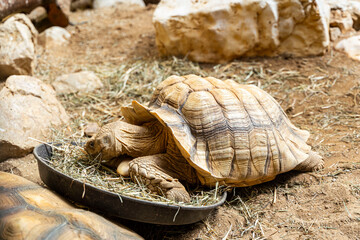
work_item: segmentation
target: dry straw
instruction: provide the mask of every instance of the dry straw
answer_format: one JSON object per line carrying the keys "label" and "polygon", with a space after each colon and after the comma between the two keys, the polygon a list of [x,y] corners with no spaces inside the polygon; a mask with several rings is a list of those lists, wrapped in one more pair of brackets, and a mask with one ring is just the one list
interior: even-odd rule
{"label": "dry straw", "polygon": [[116,173],[114,170],[102,164],[98,158],[89,156],[83,149],[82,144],[86,139],[72,135],[69,139],[63,136],[59,137],[59,132],[53,136],[58,135],[54,140],[54,142],[62,144],[53,149],[53,154],[49,163],[52,167],[68,176],[81,182],[89,184],[101,189],[119,194],[120,201],[122,195],[144,200],[179,205],[205,206],[214,204],[219,201],[224,189],[224,188],[217,187],[214,189],[208,189],[198,188],[189,190],[191,198],[190,203],[180,203],[171,201],[163,196],[151,193],[141,180],[132,181],[130,178],[125,178]]}

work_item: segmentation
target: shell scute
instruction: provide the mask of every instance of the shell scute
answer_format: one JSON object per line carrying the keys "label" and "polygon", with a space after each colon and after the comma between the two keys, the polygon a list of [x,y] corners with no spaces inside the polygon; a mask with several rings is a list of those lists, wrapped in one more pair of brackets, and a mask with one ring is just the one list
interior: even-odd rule
{"label": "shell scute", "polygon": [[212,134],[217,125],[221,124],[223,120],[220,116],[221,112],[221,108],[216,102],[212,94],[206,91],[200,91],[196,92],[192,92],[189,96],[181,111],[181,112],[193,131],[193,134],[195,134],[195,137],[207,137]]}
{"label": "shell scute", "polygon": [[172,107],[176,109],[178,109],[182,107],[182,106],[185,102],[189,94],[193,91],[188,85],[181,82],[179,82],[179,83],[171,85],[167,87],[164,87],[162,91],[159,92],[157,96],[153,99],[152,105],[160,106],[164,104],[167,104]]}
{"label": "shell scute", "polygon": [[214,85],[210,82],[203,78],[195,75],[189,75],[185,76],[186,80],[182,81],[193,89],[193,91],[208,91],[214,88]]}

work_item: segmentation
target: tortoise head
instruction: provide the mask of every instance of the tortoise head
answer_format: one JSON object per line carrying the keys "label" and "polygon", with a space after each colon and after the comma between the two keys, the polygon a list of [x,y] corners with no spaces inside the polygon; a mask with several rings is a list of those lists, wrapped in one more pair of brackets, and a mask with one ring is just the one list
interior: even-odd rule
{"label": "tortoise head", "polygon": [[86,142],[85,147],[86,152],[92,156],[96,157],[98,156],[100,160],[109,160],[121,154],[121,147],[117,142],[115,138],[116,125],[113,123],[109,123],[101,128],[96,135],[95,135],[90,139]]}

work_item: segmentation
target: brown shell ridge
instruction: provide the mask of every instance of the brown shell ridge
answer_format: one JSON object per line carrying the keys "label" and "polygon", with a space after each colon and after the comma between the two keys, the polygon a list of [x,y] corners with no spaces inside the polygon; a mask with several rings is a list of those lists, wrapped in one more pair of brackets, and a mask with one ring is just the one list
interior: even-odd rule
{"label": "brown shell ridge", "polygon": [[[285,143],[287,147],[290,151],[294,157],[294,159],[298,161],[297,163],[299,163],[306,159],[297,159],[300,158],[296,156],[293,150],[289,145],[283,135],[279,132],[279,128],[284,122],[285,124],[285,125],[291,132],[292,133],[299,138],[300,141],[303,141],[303,139],[293,131],[293,129],[284,121],[286,118],[286,116],[281,107],[277,104],[276,105],[281,111],[283,114],[280,115],[277,121],[278,121],[278,125],[274,122],[270,115],[259,99],[255,94],[252,94],[259,104],[259,107],[260,105],[263,111],[264,111],[271,122],[273,126],[272,130],[273,129],[275,128],[279,135]],[[265,174],[266,176],[266,172],[264,172]],[[269,155],[269,150],[268,153]]]}
{"label": "brown shell ridge", "polygon": [[[191,130],[187,123],[185,121],[183,117],[174,109],[170,107],[166,104],[165,104],[160,107],[148,109],[149,113],[151,114],[159,121],[170,130],[171,133],[174,138],[176,145],[180,150],[183,156],[187,159],[193,158],[191,157],[195,155],[196,138],[192,135]],[[195,166],[190,161],[189,163],[193,166]],[[183,140],[180,143],[179,139]],[[169,121],[174,120],[176,121]],[[205,170],[207,169],[202,169]]]}
{"label": "brown shell ridge", "polygon": [[[248,146],[250,157],[248,161],[247,168],[247,173],[244,179],[249,179],[249,177],[252,173],[252,168],[256,170],[258,172],[257,176],[260,176],[267,175],[267,171],[262,171],[258,169],[256,169],[256,167],[253,163],[254,157],[253,159],[252,149],[250,145],[251,139],[250,141],[250,136],[248,133],[248,138],[249,146]],[[251,131],[256,128],[256,124],[254,122],[251,115],[243,102],[239,97],[236,92],[234,92],[231,88],[227,89],[230,90],[234,95],[242,106],[242,107],[246,113],[249,120],[250,120],[251,124],[248,129],[248,132],[252,132]],[[233,170],[236,159],[236,150],[234,154],[235,155],[233,159],[232,160],[231,166],[232,170]],[[266,161],[270,162],[269,156],[269,152],[268,150],[267,154],[265,162]],[[267,140],[267,148],[269,151],[269,143]],[[232,130],[230,126],[229,125],[230,130],[234,131]],[[232,172],[231,170],[229,176],[230,176]],[[272,122],[273,127],[274,127],[274,123]],[[234,141],[234,137],[232,140]],[[260,173],[262,172],[263,174]]]}
{"label": "brown shell ridge", "polygon": [[[243,85],[244,89],[246,89],[256,100],[263,111],[265,113],[272,124],[272,129],[275,128],[278,135],[284,142],[287,146],[288,149],[292,154],[296,163],[293,163],[292,166],[288,166],[292,169],[299,163],[305,160],[309,156],[306,153],[310,151],[310,147],[306,143],[308,133],[295,127],[287,118],[285,114],[280,106],[272,97],[262,90],[254,86],[250,85]],[[263,95],[268,97],[277,108],[281,112],[278,114],[278,118],[274,120],[264,106],[262,101],[259,99],[258,91],[262,91]],[[283,125],[291,134],[286,134],[279,132]],[[300,148],[304,152],[297,151],[296,147]],[[291,146],[287,140],[293,143],[295,146]],[[290,169],[283,169],[280,171],[286,171]],[[284,135],[286,135],[288,139],[284,139]],[[295,139],[294,137],[295,136],[299,139]],[[247,110],[245,111],[249,114]],[[251,118],[251,115],[248,116]],[[245,104],[244,107],[246,109]]]}
{"label": "brown shell ridge", "polygon": [[[227,177],[231,172],[233,167],[233,163],[229,164],[229,169],[227,174],[219,173],[215,174],[214,169],[213,163],[213,159],[217,158],[212,155],[212,151],[210,151],[209,144],[210,139],[215,135],[212,131],[205,131],[206,128],[201,121],[201,131],[196,133],[196,138],[201,138],[204,140],[206,148],[205,153],[206,172],[212,176],[218,179],[223,179]],[[195,91],[193,88],[193,92],[206,92],[210,93],[212,97],[215,101],[220,107],[223,121],[217,123],[212,125],[212,129],[213,128],[230,136],[231,140],[231,147],[234,154],[232,161],[234,161],[235,152],[234,141],[235,137],[233,132],[234,130],[229,123],[230,119],[226,115],[224,112],[224,107],[217,99],[211,91],[212,90],[201,90]],[[213,85],[214,89],[217,87],[206,79],[204,79],[208,82]],[[184,114],[180,111],[180,115],[185,119]],[[194,155],[191,155],[191,160],[194,161]],[[190,89],[192,87],[189,85]]]}
{"label": "brown shell ridge", "polygon": [[[272,157],[272,153],[270,157],[271,150],[270,152],[270,148],[268,132],[266,131],[265,131],[267,139],[266,143],[267,151],[266,157],[263,169],[257,169],[256,165],[253,162],[254,158],[253,157],[251,148],[249,146],[250,154],[250,158],[248,162],[248,171],[246,176],[245,179],[251,179],[251,177],[249,177],[252,173],[251,169],[255,169],[257,171],[257,175],[254,176],[258,176],[254,179],[265,177],[269,176],[268,175],[268,168],[272,159],[273,161]],[[250,135],[248,135],[249,141],[250,144]]]}
{"label": "brown shell ridge", "polygon": [[[150,111],[163,125],[168,127],[174,139],[177,146],[190,165],[196,169],[200,173],[206,175],[212,175],[209,167],[210,165],[209,159],[205,162],[205,166],[200,160],[200,162],[195,158],[196,152],[197,140],[192,133],[192,131],[182,114],[178,111],[170,107],[166,103],[160,107],[155,109],[151,109]],[[180,122],[174,123],[168,120],[168,116],[171,115]],[[208,146],[207,147],[207,153],[210,153]]]}
{"label": "brown shell ridge", "polygon": [[155,118],[146,108],[136,101],[132,101],[132,106],[130,107],[122,107],[121,110],[122,115],[128,123],[134,124],[137,125],[141,125],[144,123],[155,120]]}
{"label": "brown shell ridge", "polygon": [[[259,104],[267,115],[271,121],[274,125],[274,127],[294,157],[294,158],[297,162],[296,165],[305,160],[308,156],[308,152],[310,151],[310,147],[306,144],[307,137],[304,138],[304,135],[299,135],[298,133],[300,129],[297,129],[293,124],[289,125],[289,122],[287,117],[280,106],[275,100],[273,101],[278,107],[282,114],[279,118],[279,124],[277,127],[274,123],[268,112],[261,102],[259,100],[257,96],[254,97],[258,100]],[[285,135],[289,138],[285,139],[284,138],[284,134],[283,134],[278,130],[284,125],[291,134],[287,134]],[[296,149],[296,147],[300,149],[304,153],[302,154],[297,154],[295,153]],[[288,141],[292,142],[295,146],[295,148],[291,146],[290,145]],[[285,171],[287,171],[287,169],[281,169],[280,172]],[[294,139],[293,136],[297,137],[297,139]]]}
{"label": "brown shell ridge", "polygon": [[[282,154],[279,147],[278,143],[276,139],[274,130],[272,129],[271,133],[273,134],[274,139],[276,148],[278,155],[278,172],[282,172],[283,170],[282,158]],[[273,158],[272,164],[273,162],[273,166],[275,165],[275,161]],[[272,153],[272,157],[274,157],[274,153],[275,152],[271,151]]]}
{"label": "brown shell ridge", "polygon": [[266,158],[263,171],[264,173],[264,175],[268,175],[268,171],[270,164],[271,160],[275,161],[275,159],[273,159],[273,156],[270,145],[269,135],[268,131],[266,131],[267,143],[267,153],[268,153]]}
{"label": "brown shell ridge", "polygon": [[261,96],[259,96],[258,91],[262,92],[262,96],[266,96],[269,100],[271,100],[274,105],[277,106],[278,109],[281,113],[281,120],[283,120],[286,124],[289,130],[296,136],[300,139],[305,142],[307,141],[309,137],[309,133],[307,131],[299,129],[290,122],[286,114],[283,110],[278,102],[270,95],[261,89],[253,85],[243,85],[248,91],[252,93],[252,94],[257,100],[267,114],[270,119],[272,119],[272,118],[269,113],[268,113],[264,107],[263,103],[260,99]]}
{"label": "brown shell ridge", "polygon": [[161,104],[159,104],[158,99],[159,96],[162,91],[179,83],[180,82],[184,83],[182,82],[186,79],[185,77],[181,77],[174,75],[172,75],[159,84],[156,89],[152,97],[148,106],[151,107],[154,105],[161,107]]}

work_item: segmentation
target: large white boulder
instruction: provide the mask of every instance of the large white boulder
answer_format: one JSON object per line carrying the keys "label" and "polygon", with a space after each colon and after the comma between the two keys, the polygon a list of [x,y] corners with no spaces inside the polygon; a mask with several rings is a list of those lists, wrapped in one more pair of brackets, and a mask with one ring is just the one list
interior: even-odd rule
{"label": "large white boulder", "polygon": [[34,139],[45,141],[50,137],[51,127],[56,127],[68,123],[69,118],[63,107],[56,98],[55,92],[52,87],[33,77],[13,75],[7,79],[4,87],[0,92],[0,161],[4,160],[8,158],[21,157],[31,152],[34,147],[40,143]]}
{"label": "large white boulder", "polygon": [[54,82],[52,84],[57,94],[82,93],[85,93],[90,92],[103,87],[103,84],[99,78],[93,72],[89,71],[82,71],[77,73],[65,74],[60,76],[56,78]]}
{"label": "large white boulder", "polygon": [[263,56],[288,55],[299,56],[318,55],[323,53],[329,45],[329,20],[330,10],[327,4],[322,0],[315,0],[312,5],[309,1],[291,0],[226,0],[222,1],[212,0],[203,1],[183,0],[162,0],[154,12],[153,22],[156,30],[156,42],[161,55],[175,55],[186,56],[192,60],[202,62],[225,62],[240,56]]}
{"label": "large white boulder", "polygon": [[15,15],[6,20],[3,24],[0,24],[0,79],[4,79],[9,76],[17,74],[22,75],[32,75],[34,67],[35,55],[35,49],[37,42],[37,37],[38,33],[30,20],[26,15],[22,14],[15,14]]}

